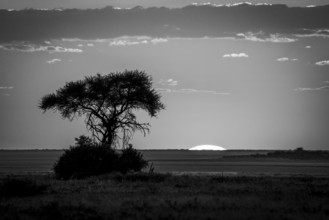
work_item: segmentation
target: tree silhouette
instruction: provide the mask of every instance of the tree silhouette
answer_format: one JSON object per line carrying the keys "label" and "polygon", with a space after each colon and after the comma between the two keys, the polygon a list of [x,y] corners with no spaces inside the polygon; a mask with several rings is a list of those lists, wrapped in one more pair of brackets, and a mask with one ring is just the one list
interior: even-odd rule
{"label": "tree silhouette", "polygon": [[131,71],[127,71],[102,75],[99,74],[86,77],[82,80],[72,82],[68,82],[65,86],[59,89],[54,93],[46,95],[41,99],[39,106],[44,112],[48,110],[59,111],[63,118],[67,118],[71,120],[78,116],[86,115],[85,121],[87,129],[91,131],[94,138],[103,143],[111,146],[115,145],[120,138],[122,138],[123,146],[126,146],[133,133],[137,130],[141,131],[145,136],[149,131],[150,124],[137,122],[134,112],[137,110],[144,110],[152,117],[156,117],[160,110],[164,109],[164,105],[160,100],[161,96],[152,87],[152,78],[143,71],[135,70]]}

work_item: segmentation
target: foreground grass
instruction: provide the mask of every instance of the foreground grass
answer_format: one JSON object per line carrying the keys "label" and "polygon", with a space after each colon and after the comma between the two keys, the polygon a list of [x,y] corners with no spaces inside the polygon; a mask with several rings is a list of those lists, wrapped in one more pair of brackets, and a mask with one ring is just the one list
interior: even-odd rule
{"label": "foreground grass", "polygon": [[[50,176],[13,176],[0,179],[0,219],[138,219],[275,219],[329,219],[329,178],[303,177],[255,177],[189,176],[175,176],[164,174],[130,174],[125,176],[118,174],[112,174],[98,177],[94,177],[83,180],[75,180],[63,181],[57,180]],[[15,184],[19,186],[26,184],[25,193],[17,193]]]}

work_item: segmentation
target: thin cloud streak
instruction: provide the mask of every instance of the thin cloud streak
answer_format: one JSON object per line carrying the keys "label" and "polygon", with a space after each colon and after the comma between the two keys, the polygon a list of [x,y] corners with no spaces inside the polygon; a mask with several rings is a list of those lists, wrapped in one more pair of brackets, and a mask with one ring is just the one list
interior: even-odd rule
{"label": "thin cloud streak", "polygon": [[315,65],[322,66],[324,66],[329,65],[329,60],[322,60],[324,61],[319,61],[315,63]]}
{"label": "thin cloud streak", "polygon": [[78,46],[81,47],[84,45],[81,43],[86,43],[86,45],[92,47],[96,43],[106,43],[110,45],[108,46],[126,46],[144,44],[151,44],[155,45],[161,43],[165,43],[169,41],[169,39],[167,38],[155,38],[148,36],[121,36],[117,38],[99,39],[91,39],[85,40],[87,39],[73,38],[63,38],[62,41],[65,42],[74,42],[79,43]]}
{"label": "thin cloud streak", "polygon": [[262,32],[254,33],[250,32],[244,33],[239,33],[236,35],[238,40],[239,39],[242,40],[246,40],[256,42],[263,42],[280,43],[292,43],[297,41],[299,40],[295,38],[291,38],[286,36],[282,36],[282,34],[270,34],[268,35],[261,31]]}
{"label": "thin cloud streak", "polygon": [[247,58],[250,56],[248,54],[244,53],[234,53],[230,54],[225,54],[224,53],[223,58]]}
{"label": "thin cloud streak", "polygon": [[12,86],[0,86],[0,90],[11,90],[15,88]]}
{"label": "thin cloud streak", "polygon": [[176,80],[174,80],[170,78],[171,79],[166,80],[162,79],[161,78],[159,83],[160,85],[169,86],[177,86],[178,85],[178,81]]}
{"label": "thin cloud streak", "polygon": [[61,41],[66,42],[71,42],[86,43],[102,43],[106,42],[108,43],[113,39],[97,39],[99,38],[93,39],[88,39],[72,38],[62,38]]}
{"label": "thin cloud streak", "polygon": [[318,37],[323,38],[329,38],[329,29],[321,29],[315,30],[307,29],[302,30],[307,33],[297,34],[294,36],[301,38],[309,38],[313,37],[320,38]]}
{"label": "thin cloud streak", "polygon": [[293,61],[298,61],[298,59],[296,58],[291,58],[293,59],[286,57],[280,57],[282,58],[278,58],[277,61],[280,62],[286,62],[290,61],[295,62]]}
{"label": "thin cloud streak", "polygon": [[281,57],[283,58],[278,58],[277,61],[282,62],[289,61],[289,58],[285,57]]}
{"label": "thin cloud streak", "polygon": [[157,91],[164,93],[174,93],[191,94],[202,94],[219,95],[230,95],[230,93],[226,92],[221,92],[209,90],[205,90],[189,89],[174,89],[160,88],[156,88]]}
{"label": "thin cloud streak", "polygon": [[58,53],[81,53],[84,51],[83,50],[76,48],[68,48],[60,46],[52,46],[46,45],[48,46],[28,43],[22,42],[15,42],[13,43],[0,45],[0,49],[7,50],[5,51],[24,52],[39,52]]}
{"label": "thin cloud streak", "polygon": [[293,90],[298,92],[313,91],[318,91],[329,90],[329,85],[325,85],[327,86],[323,86],[314,88],[306,88],[308,87],[301,88],[297,88]]}
{"label": "thin cloud streak", "polygon": [[52,64],[57,62],[61,62],[63,60],[56,58],[55,59],[49,60],[47,62],[48,64]]}
{"label": "thin cloud streak", "polygon": [[326,85],[318,87],[313,88],[309,87],[305,87],[299,88],[294,89],[294,91],[301,92],[314,91],[318,91],[329,90],[329,81],[323,81],[324,85],[325,83]]}
{"label": "thin cloud streak", "polygon": [[114,39],[109,39],[109,46],[126,46],[133,45],[148,44],[150,43],[154,45],[161,43],[165,43],[168,42],[168,39],[162,38],[154,38],[147,36],[124,36]]}

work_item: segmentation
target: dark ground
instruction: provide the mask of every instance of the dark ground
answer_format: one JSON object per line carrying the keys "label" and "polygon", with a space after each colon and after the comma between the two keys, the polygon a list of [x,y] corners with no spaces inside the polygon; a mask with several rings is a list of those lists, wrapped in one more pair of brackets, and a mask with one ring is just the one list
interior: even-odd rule
{"label": "dark ground", "polygon": [[144,173],[140,174],[129,174],[125,176],[118,174],[114,174],[80,180],[61,181],[54,179],[51,175],[1,176],[0,219],[139,219],[264,219],[329,219],[329,177],[298,176],[298,177],[245,176],[197,175],[193,176],[189,175],[151,174]]}

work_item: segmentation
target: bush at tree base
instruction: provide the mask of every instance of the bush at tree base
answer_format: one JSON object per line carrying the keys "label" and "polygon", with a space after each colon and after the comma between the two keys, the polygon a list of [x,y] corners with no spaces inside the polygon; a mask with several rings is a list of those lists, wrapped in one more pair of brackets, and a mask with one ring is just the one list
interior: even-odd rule
{"label": "bush at tree base", "polygon": [[148,166],[148,162],[145,160],[144,159],[142,153],[138,152],[137,150],[133,148],[131,144],[128,145],[130,146],[124,149],[123,149],[119,159],[119,171],[123,173],[127,173],[129,171],[139,171]]}
{"label": "bush at tree base", "polygon": [[74,146],[67,150],[63,154],[55,165],[54,170],[57,178],[62,179],[78,178],[78,179],[90,176],[99,175],[111,172],[117,170],[117,168],[119,157],[117,153],[113,149],[106,145],[100,145],[94,144],[92,145],[88,145]]}
{"label": "bush at tree base", "polygon": [[143,159],[143,155],[135,149],[130,144],[128,148],[123,149],[120,154],[108,145],[104,144],[98,144],[94,142],[89,138],[85,136],[76,137],[76,145],[65,151],[54,166],[54,171],[57,178],[67,180],[65,179],[77,178],[77,179],[109,173],[116,171],[124,173],[131,171],[140,171],[148,165],[148,162]]}

